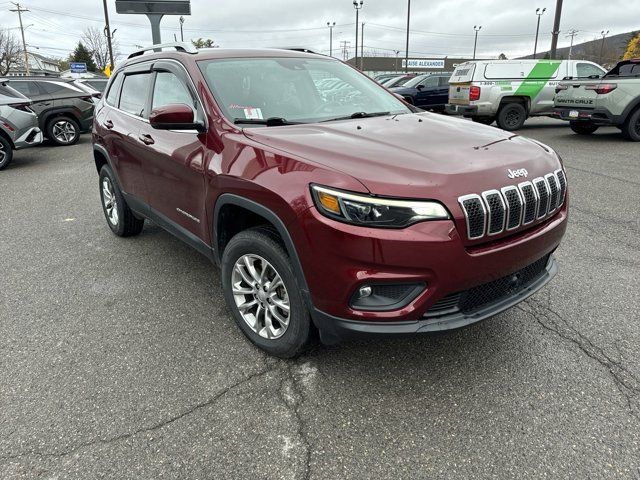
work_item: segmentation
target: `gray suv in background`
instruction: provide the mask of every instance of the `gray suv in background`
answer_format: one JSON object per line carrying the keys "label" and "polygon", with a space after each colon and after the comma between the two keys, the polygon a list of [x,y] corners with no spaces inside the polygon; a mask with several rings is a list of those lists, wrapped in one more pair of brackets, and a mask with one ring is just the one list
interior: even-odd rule
{"label": "gray suv in background", "polygon": [[47,138],[58,145],[72,145],[78,141],[80,133],[90,131],[92,124],[94,112],[94,103],[91,94],[74,85],[72,79],[37,77],[9,77],[4,80],[9,86],[13,87],[32,101],[31,108],[38,114],[39,125]]}
{"label": "gray suv in background", "polygon": [[42,133],[38,125],[38,118],[36,114],[30,107],[31,101],[14,89],[8,86],[4,83],[0,83],[0,171],[10,164],[13,158],[13,150],[24,148],[37,145],[41,143],[43,139]]}

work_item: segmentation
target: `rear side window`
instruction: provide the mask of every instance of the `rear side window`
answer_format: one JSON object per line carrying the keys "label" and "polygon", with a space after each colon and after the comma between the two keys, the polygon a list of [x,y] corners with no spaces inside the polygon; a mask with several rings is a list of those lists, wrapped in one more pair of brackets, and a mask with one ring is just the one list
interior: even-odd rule
{"label": "rear side window", "polygon": [[37,82],[39,87],[47,93],[50,94],[71,94],[84,93],[80,91],[80,90],[62,82],[50,82]]}
{"label": "rear side window", "polygon": [[13,81],[9,83],[9,85],[24,95],[28,97],[36,96],[38,95],[42,95],[44,92],[41,91],[36,82],[30,81]]}
{"label": "rear side window", "polygon": [[145,118],[149,114],[145,110],[147,97],[151,75],[150,73],[135,74],[127,75],[124,78],[120,99],[119,108],[128,113]]}
{"label": "rear side window", "polygon": [[442,76],[444,77],[439,77],[439,86],[447,86],[449,82],[449,77]]}
{"label": "rear side window", "polygon": [[605,72],[597,66],[587,63],[578,63],[576,68],[577,76],[580,78],[587,78],[591,76],[602,76]]}
{"label": "rear side window", "polygon": [[194,100],[183,82],[174,74],[170,72],[158,72],[155,81],[153,96],[152,109],[165,105],[172,104],[184,104],[189,106],[195,108]]}
{"label": "rear side window", "polygon": [[113,106],[117,106],[119,93],[123,82],[124,76],[121,74],[115,77],[113,81],[105,98],[105,102],[109,105]]}
{"label": "rear side window", "polygon": [[610,71],[606,76],[619,77],[635,77],[640,76],[640,63],[634,62],[619,64]]}

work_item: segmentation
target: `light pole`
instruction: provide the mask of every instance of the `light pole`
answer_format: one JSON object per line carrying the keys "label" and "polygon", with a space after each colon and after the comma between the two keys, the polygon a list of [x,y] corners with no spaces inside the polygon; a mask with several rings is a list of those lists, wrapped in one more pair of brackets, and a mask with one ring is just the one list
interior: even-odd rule
{"label": "light pole", "polygon": [[558,38],[560,31],[561,14],[562,12],[563,0],[556,0],[556,7],[554,21],[554,25],[552,33],[552,39],[550,55],[550,59],[556,59]]}
{"label": "light pole", "polygon": [[395,63],[395,72],[398,73],[398,57],[400,52],[399,50],[395,50],[395,58],[396,56]]}
{"label": "light pole", "polygon": [[364,32],[365,22],[362,22],[361,27],[361,34],[360,41],[361,45],[360,46],[361,50],[360,61],[360,68],[363,72],[364,70]]}
{"label": "light pole", "polygon": [[363,0],[357,1],[358,0],[353,0],[353,5],[356,12],[356,19],[355,42],[355,67],[358,68],[358,46],[359,26],[359,12],[361,8],[362,10],[363,4]]}
{"label": "light pole", "polygon": [[478,34],[482,27],[483,26],[480,26],[474,25],[475,36],[474,47],[473,56],[473,60],[475,60],[476,56],[476,52],[477,44]]}
{"label": "light pole", "polygon": [[547,8],[537,8],[536,10],[537,20],[536,37],[535,35],[534,51],[533,58],[536,59],[537,47],[541,17],[545,12]]}
{"label": "light pole", "polygon": [[181,38],[181,42],[184,42],[183,27],[183,23],[184,25],[185,20],[183,16],[180,16],[179,20],[180,26]]}
{"label": "light pole", "polygon": [[327,27],[329,27],[330,31],[330,57],[332,57],[332,44],[333,30],[334,26],[335,28],[336,22],[327,22]]}
{"label": "light pole", "polygon": [[410,12],[411,0],[408,0],[407,5],[407,20],[406,39],[405,62],[405,72],[407,72],[408,74],[409,62],[409,43],[410,21]]}
{"label": "light pole", "polygon": [[601,47],[600,52],[599,63],[602,64],[603,56],[603,52],[605,43],[605,39],[609,32],[609,30],[603,31],[605,30],[601,31],[602,39]]}

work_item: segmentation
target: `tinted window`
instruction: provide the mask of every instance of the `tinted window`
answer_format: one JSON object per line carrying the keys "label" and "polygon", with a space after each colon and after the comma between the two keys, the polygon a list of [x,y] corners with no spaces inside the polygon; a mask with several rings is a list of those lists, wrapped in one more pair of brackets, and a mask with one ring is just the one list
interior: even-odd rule
{"label": "tinted window", "polygon": [[39,87],[43,89],[46,93],[53,94],[68,94],[79,93],[78,90],[64,83],[60,82],[37,82]]}
{"label": "tinted window", "polygon": [[89,85],[91,87],[99,92],[103,92],[105,89],[107,85],[108,81],[106,80],[89,80],[87,81],[83,82]]}
{"label": "tinted window", "polygon": [[24,95],[28,97],[36,96],[38,95],[42,95],[43,93],[39,88],[36,82],[30,81],[10,81],[9,85]]}
{"label": "tinted window", "polygon": [[448,86],[449,82],[449,77],[445,76],[441,76],[440,78],[439,76],[439,85],[442,86]]}
{"label": "tinted window", "polygon": [[438,86],[439,82],[439,77],[431,76],[429,77],[428,77],[420,83],[425,87],[434,87]]}
{"label": "tinted window", "polygon": [[148,113],[145,110],[147,96],[151,74],[149,73],[140,73],[142,74],[125,75],[120,98],[119,108],[124,111],[131,114],[142,117],[146,117]]}
{"label": "tinted window", "polygon": [[189,106],[195,108],[194,101],[186,87],[177,76],[169,72],[158,72],[156,78],[153,95],[152,109],[165,105],[172,104],[184,104]]}
{"label": "tinted window", "polygon": [[586,63],[577,63],[577,76],[580,78],[585,78],[594,75],[602,76],[604,73],[604,71],[594,65]]}
{"label": "tinted window", "polygon": [[14,88],[11,87],[7,85],[0,85],[0,95],[2,95],[8,97],[19,98],[23,98],[23,95],[18,91]]}
{"label": "tinted window", "polygon": [[112,83],[108,93],[105,99],[106,103],[112,106],[116,106],[118,102],[118,98],[119,92],[123,81],[124,75],[117,75],[114,79]]}

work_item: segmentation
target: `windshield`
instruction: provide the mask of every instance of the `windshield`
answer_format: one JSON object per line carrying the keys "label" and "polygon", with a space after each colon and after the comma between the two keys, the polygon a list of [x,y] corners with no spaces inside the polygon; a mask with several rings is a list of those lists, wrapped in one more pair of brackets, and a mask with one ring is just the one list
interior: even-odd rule
{"label": "windshield", "polygon": [[201,61],[199,65],[209,86],[226,116],[237,123],[248,120],[258,123],[262,120],[277,118],[290,122],[309,123],[348,117],[354,114],[397,114],[410,112],[404,103],[365,76],[335,59],[295,58],[248,58]]}
{"label": "windshield", "polygon": [[403,87],[414,87],[427,78],[428,78],[429,75],[421,75],[413,78],[403,84]]}

